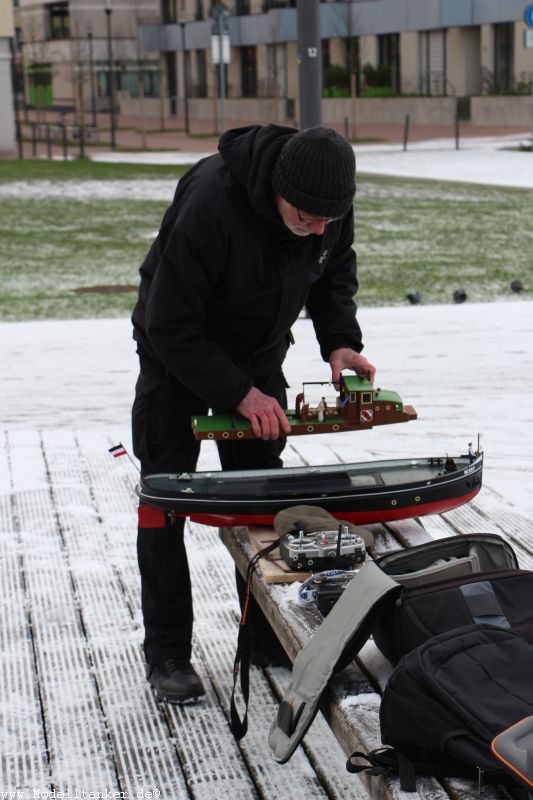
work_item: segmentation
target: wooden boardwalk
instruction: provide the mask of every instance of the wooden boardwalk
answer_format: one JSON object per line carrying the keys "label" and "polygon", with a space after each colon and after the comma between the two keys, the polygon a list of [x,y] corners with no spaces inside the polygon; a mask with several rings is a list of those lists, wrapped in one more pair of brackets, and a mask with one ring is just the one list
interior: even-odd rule
{"label": "wooden boardwalk", "polygon": [[[135,470],[126,458],[114,462],[106,449],[117,442],[97,431],[14,431],[5,433],[0,450],[0,597],[2,602],[0,700],[1,790],[22,798],[49,797],[52,791],[79,799],[107,792],[109,796],[210,800],[290,797],[299,800],[367,797],[363,784],[345,771],[345,756],[322,718],[317,719],[294,757],[284,767],[275,763],[268,752],[267,734],[289,674],[285,669],[252,670],[249,734],[237,745],[227,724],[239,611],[234,586],[234,565],[215,528],[193,525],[187,531],[195,605],[194,660],[208,692],[203,703],[181,707],[157,704],[144,677],[139,583],[135,550]],[[440,517],[423,518],[424,528],[436,537],[454,532],[489,531],[504,533],[513,543],[522,567],[533,568],[533,524],[506,506],[488,486],[473,504]],[[287,447],[286,464],[303,463],[297,444]],[[397,523],[394,533],[408,545],[413,526]],[[446,789],[448,797],[474,797],[469,787]],[[370,691],[366,700],[377,711],[378,696]],[[401,797],[398,788],[392,787],[391,797]]]}

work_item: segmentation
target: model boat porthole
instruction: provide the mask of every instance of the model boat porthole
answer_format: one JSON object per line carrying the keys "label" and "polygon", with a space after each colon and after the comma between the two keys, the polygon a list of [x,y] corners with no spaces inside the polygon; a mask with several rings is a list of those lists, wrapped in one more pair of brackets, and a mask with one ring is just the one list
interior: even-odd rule
{"label": "model boat porthole", "polygon": [[415,499],[415,502],[420,502],[420,498],[421,500],[420,496],[416,495],[414,499]]}
{"label": "model boat porthole", "polygon": [[310,425],[306,427],[308,432],[312,432],[313,431],[313,427],[314,426]]}
{"label": "model boat porthole", "polygon": [[334,424],[332,427],[333,432],[334,431],[338,431],[339,430],[339,426],[338,424]]}
{"label": "model boat porthole", "polygon": [[391,502],[391,505],[396,506],[397,504],[397,500],[393,499]]}
{"label": "model boat porthole", "polygon": [[238,431],[237,433],[237,437],[240,438],[242,438],[244,434],[243,431]]}
{"label": "model boat porthole", "polygon": [[214,438],[214,433],[210,432],[208,435],[209,440]]}

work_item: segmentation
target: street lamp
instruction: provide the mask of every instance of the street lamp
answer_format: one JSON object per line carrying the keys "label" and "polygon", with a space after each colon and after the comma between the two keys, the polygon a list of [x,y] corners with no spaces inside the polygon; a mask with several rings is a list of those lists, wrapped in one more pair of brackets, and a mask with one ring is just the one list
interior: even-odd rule
{"label": "street lamp", "polygon": [[227,31],[227,19],[231,14],[223,3],[219,2],[211,9],[211,15],[214,20],[213,32],[218,38],[218,53],[217,57],[219,66],[220,100],[220,133],[225,133],[225,78],[224,49],[223,45],[224,35]]}
{"label": "street lamp", "polygon": [[185,130],[188,135],[190,132],[188,98],[188,69],[187,64],[186,41],[186,20],[180,20],[179,23],[181,31],[181,40],[183,63],[184,98],[184,110]]}
{"label": "street lamp", "polygon": [[111,149],[116,149],[115,130],[115,111],[114,88],[113,63],[112,44],[111,15],[112,13],[111,0],[105,0],[105,8],[107,27],[107,39],[108,61],[109,85],[110,109],[109,107],[110,117],[111,143]]}
{"label": "street lamp", "polygon": [[96,102],[95,79],[94,68],[93,45],[93,36],[91,27],[89,25],[87,33],[88,42],[89,60],[90,79],[91,99],[92,120],[92,124],[95,129],[97,125],[96,110]]}

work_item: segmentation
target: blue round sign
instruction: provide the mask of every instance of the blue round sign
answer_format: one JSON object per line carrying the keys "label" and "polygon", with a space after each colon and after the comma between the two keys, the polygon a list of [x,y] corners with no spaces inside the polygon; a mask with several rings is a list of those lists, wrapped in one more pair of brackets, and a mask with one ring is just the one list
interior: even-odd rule
{"label": "blue round sign", "polygon": [[533,5],[530,5],[525,9],[524,14],[524,20],[529,27],[533,27]]}

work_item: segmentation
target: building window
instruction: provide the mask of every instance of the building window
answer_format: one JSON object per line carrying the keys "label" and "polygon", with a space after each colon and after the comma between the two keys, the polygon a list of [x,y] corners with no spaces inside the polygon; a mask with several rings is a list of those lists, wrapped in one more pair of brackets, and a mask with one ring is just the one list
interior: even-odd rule
{"label": "building window", "polygon": [[346,37],[344,41],[345,45],[345,62],[348,73],[350,77],[350,95],[360,95],[360,66],[359,43],[359,37],[356,36]]}
{"label": "building window", "polygon": [[250,0],[236,0],[236,15],[240,16],[245,15],[250,15]]}
{"label": "building window", "polygon": [[161,0],[161,15],[163,24],[170,24],[175,23],[177,19],[176,10],[176,0]]}
{"label": "building window", "polygon": [[[101,70],[97,72],[97,92],[99,97],[110,97],[110,89],[109,70]],[[116,63],[113,68],[113,78],[115,91],[122,91],[123,87],[123,76],[128,74],[117,69]],[[127,87],[129,92],[131,81]]]}
{"label": "building window", "polygon": [[400,71],[399,42],[399,34],[386,34],[378,36],[379,58],[379,65],[382,69],[388,67],[390,75],[390,86],[394,93],[399,93]]}
{"label": "building window", "polygon": [[206,58],[206,54],[205,50],[195,50],[196,68],[196,86],[192,94],[197,97],[207,97],[207,79]]}
{"label": "building window", "polygon": [[243,97],[253,97],[257,96],[257,69],[256,46],[239,47],[241,56],[241,93]]}
{"label": "building window", "polygon": [[265,95],[268,97],[287,97],[287,82],[286,43],[267,45],[267,76],[265,88]]}
{"label": "building window", "polygon": [[322,63],[322,70],[323,74],[328,70],[331,65],[330,44],[329,39],[323,39],[321,43]]}
{"label": "building window", "polygon": [[494,25],[494,89],[498,91],[513,89],[514,79],[513,69],[514,53],[514,23],[499,23]]}
{"label": "building window", "polygon": [[157,70],[152,70],[144,72],[144,93],[145,97],[159,97],[160,92],[160,88],[159,73]]}
{"label": "building window", "polygon": [[61,3],[53,3],[48,6],[50,39],[69,39],[69,6],[67,2],[63,2]]}
{"label": "building window", "polygon": [[446,50],[446,29],[438,29],[419,33],[419,59],[420,67],[419,90],[421,94],[433,96],[446,95],[448,86],[447,77]]}
{"label": "building window", "polygon": [[171,100],[171,109],[176,101],[177,89],[176,66],[176,53],[173,51],[165,53],[165,61],[167,85],[167,95]]}
{"label": "building window", "polygon": [[29,96],[29,101],[32,106],[37,108],[50,107],[53,105],[51,64],[47,63],[33,63],[27,69]]}
{"label": "building window", "polygon": [[263,0],[262,7],[262,11],[266,12],[271,9],[278,8],[283,8],[296,7],[296,0]]}
{"label": "building window", "polygon": [[195,12],[194,16],[196,21],[200,21],[204,19],[204,17],[203,0],[196,0],[195,5]]}
{"label": "building window", "polygon": [[[130,97],[136,98],[140,96],[140,71],[135,70],[125,70],[121,76],[121,90],[129,93]],[[159,97],[159,75],[157,71],[153,70],[145,70],[143,75],[144,93],[144,97]],[[107,73],[104,73],[106,77],[106,89],[107,87]]]}

